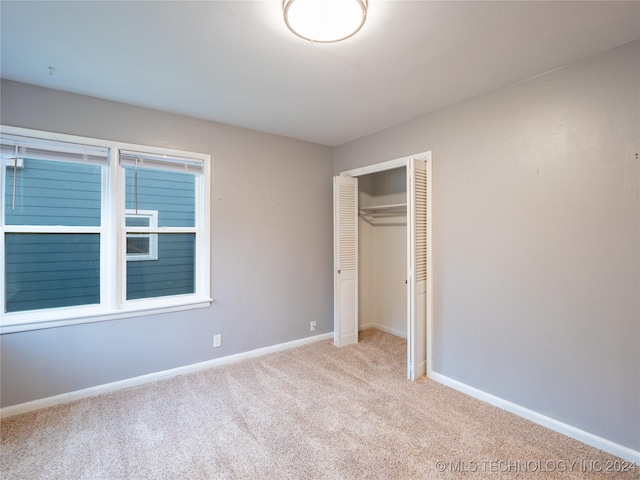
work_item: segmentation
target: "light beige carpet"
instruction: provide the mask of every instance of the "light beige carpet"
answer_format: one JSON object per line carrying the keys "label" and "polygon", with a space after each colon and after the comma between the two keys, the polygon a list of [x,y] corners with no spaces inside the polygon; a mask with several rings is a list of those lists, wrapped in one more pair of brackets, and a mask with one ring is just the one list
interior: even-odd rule
{"label": "light beige carpet", "polygon": [[608,474],[598,470],[619,459],[426,379],[413,383],[405,380],[406,341],[376,330],[363,331],[359,345],[338,349],[326,341],[246,361],[14,417],[2,421],[1,479],[337,479],[449,479],[453,478],[528,479],[564,478],[579,479],[639,478],[638,472]]}

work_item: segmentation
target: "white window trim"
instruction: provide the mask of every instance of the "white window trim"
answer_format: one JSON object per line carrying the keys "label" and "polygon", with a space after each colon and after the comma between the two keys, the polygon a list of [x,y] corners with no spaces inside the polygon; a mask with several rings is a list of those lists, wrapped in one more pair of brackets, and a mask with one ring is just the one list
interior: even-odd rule
{"label": "white window trim", "polygon": [[[143,261],[158,260],[158,233],[128,233],[127,238],[149,238],[149,252],[140,254],[126,252],[126,261]],[[158,228],[158,210],[145,210],[125,209],[125,218],[149,218],[149,224],[147,228]]]}
{"label": "white window trim", "polygon": [[[5,276],[0,274],[0,334],[141,316],[207,307],[211,305],[210,267],[211,255],[210,229],[211,181],[211,158],[210,154],[196,153],[64,134],[0,125],[0,133],[109,148],[109,175],[103,175],[103,225],[99,227],[64,227],[65,230],[81,232],[95,231],[101,233],[101,304],[4,313],[5,297]],[[126,244],[124,194],[124,181],[117,176],[124,175],[118,161],[118,150],[131,150],[154,154],[188,158],[203,162],[202,176],[196,176],[196,226],[192,231],[197,232],[195,250],[195,293],[128,301],[124,299],[124,285],[126,269]],[[0,189],[0,208],[5,209],[4,178],[2,178]],[[5,265],[4,238],[0,243],[0,264]],[[170,228],[156,228],[149,231],[170,232]],[[5,226],[3,233],[11,230],[10,226]],[[39,227],[28,227],[36,232]],[[112,258],[118,258],[122,261],[114,262]],[[114,184],[110,181],[119,178]],[[22,232],[26,227],[19,227]]]}

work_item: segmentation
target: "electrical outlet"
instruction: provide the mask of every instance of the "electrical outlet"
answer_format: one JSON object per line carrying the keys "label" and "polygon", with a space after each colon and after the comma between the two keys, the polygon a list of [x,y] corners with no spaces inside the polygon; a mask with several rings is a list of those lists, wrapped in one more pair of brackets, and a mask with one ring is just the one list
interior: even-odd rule
{"label": "electrical outlet", "polygon": [[213,347],[220,347],[221,345],[221,334],[216,334],[218,335],[214,335],[213,342]]}
{"label": "electrical outlet", "polygon": [[310,324],[310,331],[316,331],[317,327],[316,325],[316,321],[311,321]]}

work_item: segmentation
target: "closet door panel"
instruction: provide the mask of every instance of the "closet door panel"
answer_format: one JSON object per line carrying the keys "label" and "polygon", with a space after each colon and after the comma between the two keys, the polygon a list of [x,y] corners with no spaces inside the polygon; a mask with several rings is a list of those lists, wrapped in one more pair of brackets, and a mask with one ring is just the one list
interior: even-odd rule
{"label": "closet door panel", "polygon": [[407,375],[410,380],[415,380],[426,373],[426,331],[427,297],[427,255],[428,249],[427,220],[427,165],[425,160],[409,159],[407,166],[407,192],[408,262],[407,268],[408,286],[407,290],[408,300],[408,319],[407,332],[408,350]]}
{"label": "closet door panel", "polygon": [[358,337],[358,188],[357,177],[334,177],[334,344],[338,347],[357,343]]}

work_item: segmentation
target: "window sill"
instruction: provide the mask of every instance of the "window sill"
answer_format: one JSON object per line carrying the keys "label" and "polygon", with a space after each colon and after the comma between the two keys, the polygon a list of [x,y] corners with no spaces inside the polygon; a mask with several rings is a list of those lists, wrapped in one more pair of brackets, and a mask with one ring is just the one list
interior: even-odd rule
{"label": "window sill", "polygon": [[162,314],[209,307],[213,303],[213,299],[204,299],[202,300],[192,300],[182,303],[176,303],[170,306],[155,307],[151,306],[140,308],[124,310],[120,310],[103,313],[88,314],[84,311],[76,317],[71,317],[67,314],[64,318],[53,318],[46,320],[39,320],[24,322],[13,322],[7,321],[6,314],[0,326],[0,335],[36,330],[69,326],[90,323],[123,319],[127,318]]}

